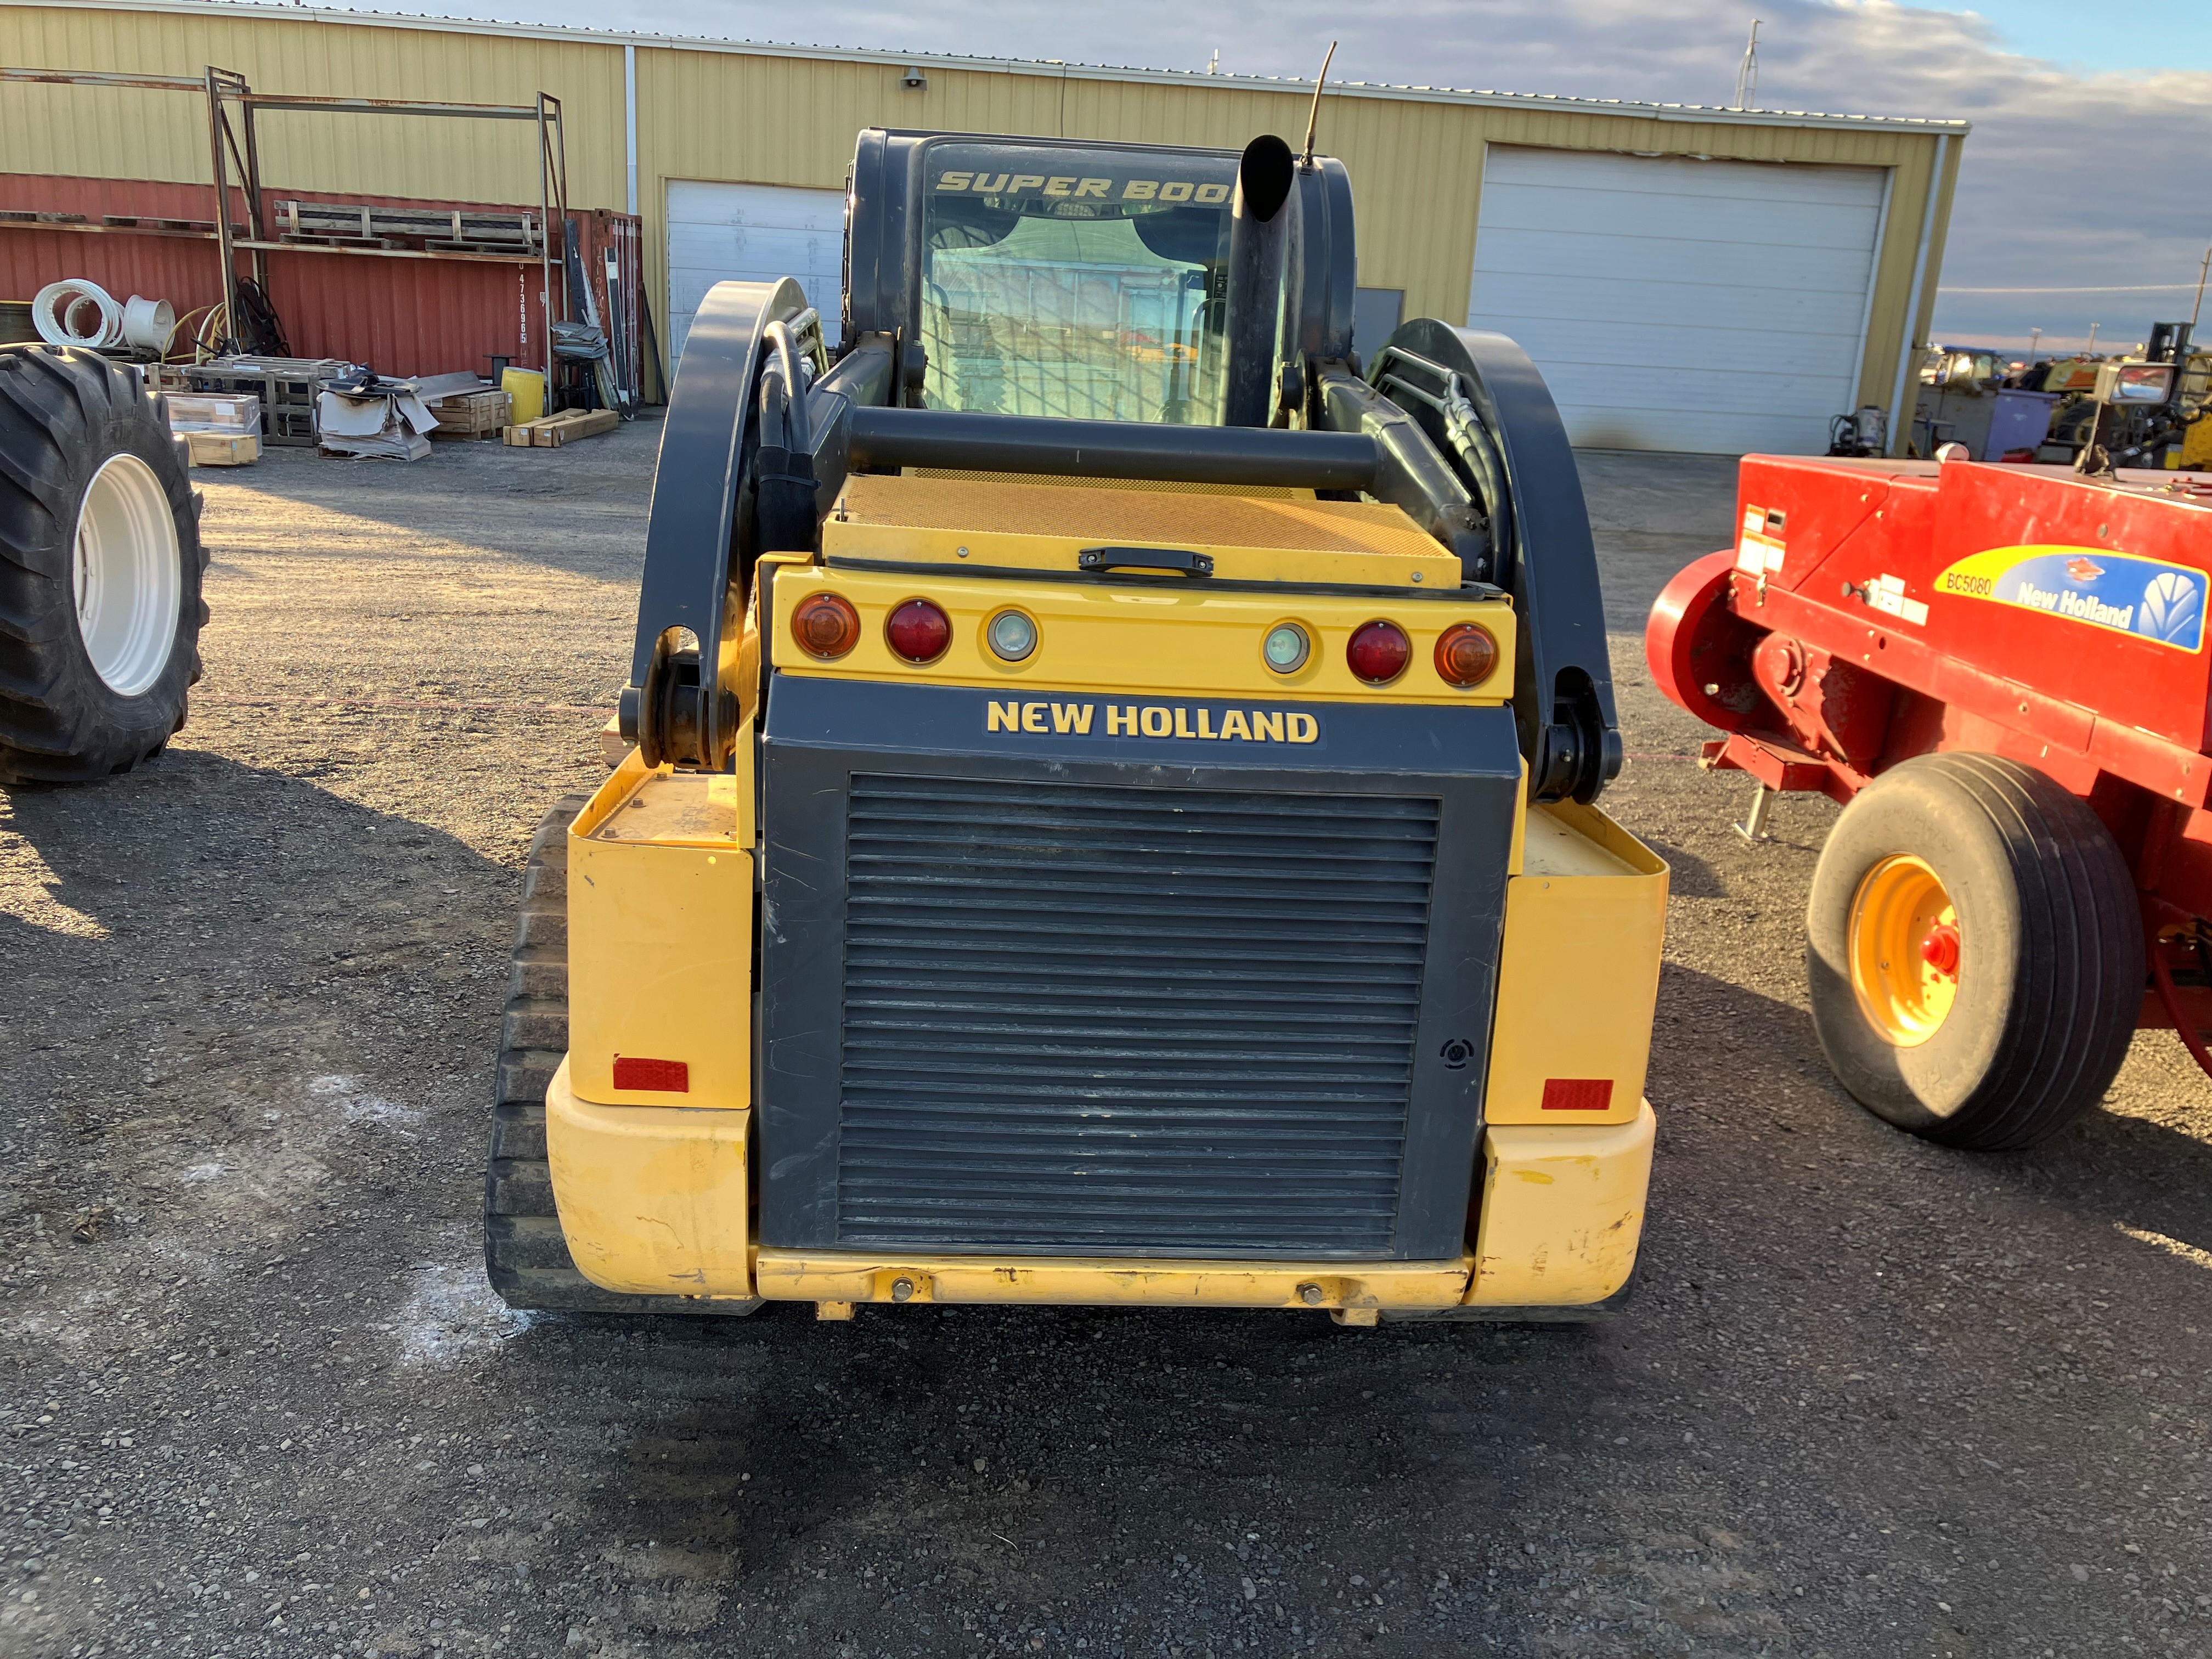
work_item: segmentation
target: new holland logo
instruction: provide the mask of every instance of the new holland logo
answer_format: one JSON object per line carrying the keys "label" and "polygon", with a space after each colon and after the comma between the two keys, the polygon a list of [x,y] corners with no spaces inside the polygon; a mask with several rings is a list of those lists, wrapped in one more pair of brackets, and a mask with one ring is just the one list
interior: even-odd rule
{"label": "new holland logo", "polygon": [[1103,704],[1091,703],[988,700],[986,708],[986,732],[1041,735],[1124,737],[1174,740],[1310,744],[1319,742],[1322,730],[1316,715],[1301,711],[1208,707],[1182,704]]}

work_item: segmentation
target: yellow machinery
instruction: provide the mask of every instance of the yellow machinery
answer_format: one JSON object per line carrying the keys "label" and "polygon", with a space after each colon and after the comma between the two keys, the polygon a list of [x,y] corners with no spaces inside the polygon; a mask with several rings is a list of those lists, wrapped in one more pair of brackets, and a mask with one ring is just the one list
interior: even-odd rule
{"label": "yellow machinery", "polygon": [[839,350],[794,283],[720,285],[690,331],[661,447],[623,730],[637,746],[590,799],[556,806],[532,848],[492,1135],[486,1241],[492,1282],[514,1306],[739,1313],[787,1299],[842,1319],[863,1303],[1119,1303],[1325,1310],[1339,1319],[1556,1316],[1617,1300],[1635,1264],[1656,1126],[1643,1089],[1663,928],[1666,867],[1592,804],[1620,763],[1594,556],[1572,457],[1542,381],[1511,342],[1425,320],[1405,325],[1363,365],[1352,352],[1351,196],[1343,167],[1267,138],[1236,153],[867,131],[854,161]]}

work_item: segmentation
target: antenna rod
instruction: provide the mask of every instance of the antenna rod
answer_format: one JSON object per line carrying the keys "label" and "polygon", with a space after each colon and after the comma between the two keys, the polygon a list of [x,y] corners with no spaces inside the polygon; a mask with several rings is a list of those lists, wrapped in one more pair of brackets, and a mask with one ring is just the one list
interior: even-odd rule
{"label": "antenna rod", "polygon": [[1306,134],[1301,166],[1309,166],[1312,163],[1321,97],[1338,42],[1331,41],[1316,82]]}
{"label": "antenna rod", "polygon": [[1758,34],[1762,20],[1755,18],[1753,22],[1747,49],[1740,67],[1734,107],[1741,111],[1748,111],[1756,100],[1758,69],[1757,59]]}

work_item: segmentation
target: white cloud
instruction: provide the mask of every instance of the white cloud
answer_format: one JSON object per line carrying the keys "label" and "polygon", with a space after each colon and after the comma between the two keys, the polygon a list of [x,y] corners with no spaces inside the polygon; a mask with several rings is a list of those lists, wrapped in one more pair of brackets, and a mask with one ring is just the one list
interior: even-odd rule
{"label": "white cloud", "polygon": [[[1333,74],[1352,80],[1715,105],[1729,102],[1750,18],[1763,18],[1759,103],[1769,108],[1961,118],[1974,122],[1952,219],[1937,337],[2020,338],[2038,324],[2052,337],[2081,337],[2095,320],[2104,340],[2140,338],[2152,317],[2186,317],[2212,212],[2195,179],[2212,147],[2212,72],[2085,75],[2004,51],[1983,17],[1869,0],[1423,0],[1347,7],[1337,0],[1125,0],[1109,8],[1040,7],[1031,0],[942,0],[929,8],[825,0],[798,11],[700,0],[495,0],[490,9],[532,21],[884,49],[1200,70],[1217,48],[1225,72],[1310,77],[1331,38],[1342,40]],[[2133,290],[2152,283],[2179,284],[2168,293],[1967,293],[2034,285]]]}

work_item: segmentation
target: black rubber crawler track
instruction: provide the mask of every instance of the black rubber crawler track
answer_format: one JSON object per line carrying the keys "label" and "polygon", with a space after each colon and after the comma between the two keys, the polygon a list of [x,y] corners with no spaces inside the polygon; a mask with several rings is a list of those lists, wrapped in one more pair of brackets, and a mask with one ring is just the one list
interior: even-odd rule
{"label": "black rubber crawler track", "polygon": [[748,1314],[757,1304],[612,1293],[592,1285],[575,1268],[559,1225],[547,1161],[544,1103],[547,1087],[566,1050],[568,1038],[567,830],[586,800],[578,793],[557,800],[537,829],[528,856],[495,1079],[485,1199],[485,1251],[489,1282],[509,1306],[524,1310],[723,1316]]}

